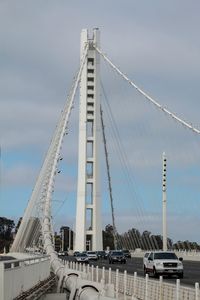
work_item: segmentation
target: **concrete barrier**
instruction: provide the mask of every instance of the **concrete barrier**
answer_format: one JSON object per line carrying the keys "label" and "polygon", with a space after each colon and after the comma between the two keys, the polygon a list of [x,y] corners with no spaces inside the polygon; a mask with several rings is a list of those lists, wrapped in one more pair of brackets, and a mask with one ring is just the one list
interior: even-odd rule
{"label": "concrete barrier", "polygon": [[27,291],[39,282],[48,278],[50,274],[50,261],[48,256],[32,256],[25,259],[2,261],[0,263],[0,300],[12,300],[18,296],[23,292]]}

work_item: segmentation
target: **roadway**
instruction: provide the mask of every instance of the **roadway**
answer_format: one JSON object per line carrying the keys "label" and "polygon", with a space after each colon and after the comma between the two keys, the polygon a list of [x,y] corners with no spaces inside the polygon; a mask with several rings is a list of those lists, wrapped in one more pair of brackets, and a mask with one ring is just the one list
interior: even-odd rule
{"label": "roadway", "polygon": [[[127,259],[127,264],[110,264],[109,265],[108,260],[102,259],[97,260],[99,261],[90,261],[90,265],[94,264],[94,266],[98,265],[101,269],[104,266],[107,270],[110,266],[113,270],[119,269],[120,272],[124,272],[124,270],[127,270],[127,273],[133,275],[135,271],[140,276],[144,276],[143,271],[143,258],[133,257],[135,258]],[[194,287],[195,282],[199,282],[200,284],[200,262],[190,261],[183,261],[184,269],[184,277],[185,278],[181,279],[181,284],[187,286]],[[175,276],[171,278],[165,277],[163,279],[164,281],[172,283],[175,283],[177,278],[176,276]],[[76,259],[72,256],[66,256],[65,259],[74,261]],[[149,277],[153,278],[151,275]],[[154,279],[157,280],[159,279]]]}

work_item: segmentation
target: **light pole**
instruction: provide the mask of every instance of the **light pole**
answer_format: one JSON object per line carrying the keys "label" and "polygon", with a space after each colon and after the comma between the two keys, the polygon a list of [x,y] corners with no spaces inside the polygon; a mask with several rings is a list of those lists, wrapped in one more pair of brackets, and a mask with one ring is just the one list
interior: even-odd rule
{"label": "light pole", "polygon": [[166,209],[167,200],[166,193],[166,175],[167,161],[166,156],[164,151],[163,153],[163,164],[162,181],[162,195],[163,219],[163,251],[166,251],[167,249],[167,226]]}

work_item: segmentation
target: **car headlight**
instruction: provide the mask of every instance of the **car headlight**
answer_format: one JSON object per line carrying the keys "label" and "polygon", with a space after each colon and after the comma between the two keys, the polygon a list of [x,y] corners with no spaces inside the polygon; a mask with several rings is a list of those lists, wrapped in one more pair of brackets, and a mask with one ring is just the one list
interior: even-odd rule
{"label": "car headlight", "polygon": [[182,266],[182,262],[178,262],[178,265],[179,267]]}
{"label": "car headlight", "polygon": [[157,262],[156,265],[157,266],[162,266],[162,263],[161,262]]}

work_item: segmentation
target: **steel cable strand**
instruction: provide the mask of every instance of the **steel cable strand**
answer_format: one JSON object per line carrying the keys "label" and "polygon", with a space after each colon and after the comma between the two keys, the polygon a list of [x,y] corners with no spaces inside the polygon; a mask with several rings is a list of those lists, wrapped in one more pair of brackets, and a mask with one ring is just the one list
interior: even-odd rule
{"label": "steel cable strand", "polygon": [[[56,143],[56,147],[55,154],[53,161],[52,168],[50,173],[50,177],[48,182],[46,194],[45,204],[44,211],[43,226],[44,244],[45,242],[45,233],[47,228],[48,233],[51,233],[50,230],[49,226],[48,221],[51,216],[51,207],[52,189],[53,189],[56,170],[61,148],[65,132],[69,119],[71,109],[72,109],[76,92],[80,79],[85,62],[87,54],[88,49],[88,45],[87,43],[82,59],[79,71],[76,80],[71,96],[71,98],[68,107],[68,111],[66,112],[65,119],[62,125],[62,129],[59,136],[58,137],[58,143]],[[45,228],[45,223],[47,223],[47,225]],[[51,253],[46,253],[49,254]]]}
{"label": "steel cable strand", "polygon": [[[111,127],[113,133],[114,139],[113,139],[117,146],[116,149],[118,150],[120,159],[122,164],[128,173],[126,174],[129,178],[130,175],[128,169],[128,165],[130,165],[126,162],[128,161],[127,156],[126,156],[124,147],[121,142],[121,139],[117,125],[113,115],[112,110],[110,106],[104,89],[102,85],[102,87],[105,101],[106,107],[105,105],[107,115],[110,121]],[[135,190],[134,191],[136,198],[137,196]]]}
{"label": "steel cable strand", "polygon": [[[134,186],[130,174],[130,172],[127,161],[128,161],[127,157],[126,157],[124,149],[121,143],[120,137],[115,120],[113,116],[112,111],[107,98],[106,97],[105,91],[103,89],[104,93],[104,97],[106,101],[107,102],[105,102],[108,108],[109,113],[106,114],[110,115],[109,119],[111,120],[111,127],[114,133],[115,138],[114,140],[116,143],[117,147],[115,147],[115,151],[118,150],[120,154],[120,156],[119,157],[125,171],[126,179],[127,177],[127,182],[129,182],[129,190],[130,190],[132,194],[132,189],[130,189],[130,187]],[[144,227],[143,217],[141,216],[144,216],[144,212],[143,212],[141,207],[138,207],[138,212],[140,219],[140,221],[143,225]],[[145,238],[145,244],[146,244],[145,248],[148,248],[148,243],[146,235]],[[132,198],[136,197],[136,198],[138,197],[135,190],[134,191],[135,196]]]}
{"label": "steel cable strand", "polygon": [[188,122],[185,121],[179,117],[174,113],[170,111],[163,106],[161,105],[154,99],[146,93],[140,88],[132,81],[115,65],[111,62],[111,61],[98,47],[94,46],[94,47],[99,54],[103,57],[105,61],[107,61],[110,66],[126,81],[132,86],[149,101],[153,104],[159,109],[164,112],[172,118],[178,122],[182,125],[189,129],[198,134],[200,134],[200,130],[193,126]]}
{"label": "steel cable strand", "polygon": [[[108,98],[106,94],[105,89],[102,82],[101,83],[102,89],[104,98],[105,98],[107,106],[109,107],[109,111],[111,111],[111,107],[109,103]],[[143,205],[139,205],[142,216],[143,214],[143,217],[145,212],[145,216],[146,214],[148,219],[148,216],[145,211],[146,210],[142,209],[144,207],[143,198],[140,197],[140,203]],[[118,128],[112,112],[109,114],[112,115],[111,117],[113,121],[114,124],[115,122],[115,128],[117,128],[119,140],[121,139],[120,136]],[[147,242],[148,242],[148,246],[150,242],[150,247],[153,248],[154,248],[154,244],[152,240],[150,238],[150,240],[145,236],[146,243]],[[142,154],[142,161],[143,163],[146,162],[145,156],[144,158]],[[124,107],[125,103],[123,100],[123,104],[122,111],[124,111]],[[125,153],[124,148],[125,147],[121,147],[123,148],[123,151],[121,152]],[[144,134],[144,127],[142,131]],[[147,247],[146,245],[146,248],[149,248],[149,246]],[[147,224],[146,221],[145,224]],[[138,128],[141,129],[143,128]],[[119,103],[121,103],[120,101]],[[130,108],[129,109],[130,111]],[[140,131],[141,133],[141,130]],[[134,178],[134,175],[133,176]]]}
{"label": "steel cable strand", "polygon": [[101,105],[100,107],[100,115],[102,131],[104,147],[105,156],[107,172],[108,182],[109,192],[111,208],[112,220],[113,229],[114,241],[114,245],[116,250],[117,248],[117,231],[115,221],[114,207],[114,203],[112,191],[112,187],[110,171],[109,161],[108,156],[107,145],[105,133],[105,128],[103,118],[103,113]]}
{"label": "steel cable strand", "polygon": [[[23,251],[26,246],[25,243],[27,241],[23,241],[24,236],[31,214],[32,214],[40,194],[44,191],[44,194],[46,194],[45,190],[49,175],[48,171],[52,162],[52,159],[51,159],[53,151],[55,151],[54,147],[55,145],[58,134],[61,125],[59,126],[62,122],[60,121],[58,125],[56,127],[55,131],[50,143],[50,146],[47,152],[45,157],[44,162],[41,168],[33,190],[32,193],[31,197],[26,208],[24,212],[23,218],[11,249],[11,252],[18,251]],[[67,102],[63,111],[62,110],[61,119],[62,121],[64,117],[64,114],[69,105],[68,102]],[[73,87],[75,85],[74,84],[75,80],[73,83]],[[71,89],[70,96],[72,92],[72,90]],[[43,196],[41,200],[45,198]],[[67,99],[68,101],[69,97],[69,95]]]}
{"label": "steel cable strand", "polygon": [[[192,129],[192,131],[194,134],[199,133],[199,131],[188,123],[187,123],[176,116],[172,114],[174,113],[169,112],[169,111],[162,107],[162,110],[166,113],[168,113],[168,115],[172,115],[172,117],[181,123],[182,123],[183,126],[184,124],[184,128],[186,127],[190,129]],[[152,239],[150,239],[149,241],[148,239],[148,243],[150,242],[151,245],[154,249],[155,245]],[[128,78],[124,78],[124,79],[129,80]],[[144,97],[144,93],[140,93],[143,95]],[[120,70],[115,70],[119,73],[118,71]],[[147,94],[146,96],[148,96]],[[149,98],[148,100],[150,100]]]}
{"label": "steel cable strand", "polygon": [[[115,133],[114,134],[115,138],[114,140],[116,143],[116,147],[112,150],[116,152],[116,149],[119,153],[119,159],[122,165],[122,169],[124,169],[124,174],[128,183],[129,183],[128,188],[130,192],[132,195],[133,199],[137,198],[137,196],[136,191],[131,188],[133,186],[128,165],[124,156],[124,151],[122,151],[121,147],[122,147],[120,142],[117,137]],[[143,217],[143,213],[141,212],[141,208],[137,206],[138,217],[139,223],[141,223],[143,226],[144,227]],[[148,249],[147,242],[147,238],[145,235],[145,246],[144,248]],[[114,130],[112,126],[112,130],[116,131]],[[123,242],[124,244],[124,241]],[[124,249],[124,246],[123,247]]]}
{"label": "steel cable strand", "polygon": [[[68,111],[69,103],[67,102],[63,111],[62,112],[61,116],[60,121],[56,127],[56,129],[50,144],[50,146],[45,157],[44,162],[41,169],[31,196],[26,209],[20,226],[16,237],[12,246],[11,251],[23,251],[26,246],[25,243],[24,237],[28,223],[28,221],[37,201],[39,197],[39,195],[46,187],[50,177],[50,172],[52,165],[53,158],[52,160],[52,158],[55,152],[55,145],[56,145],[60,130],[61,130],[66,110],[70,116],[70,114],[72,107],[72,105]],[[47,194],[47,188],[45,192],[44,191],[44,196]],[[73,88],[70,95],[70,97],[73,93]],[[87,50],[85,53],[85,58],[87,54]],[[67,125],[67,121],[65,125],[66,127]],[[75,82],[76,86],[77,88],[77,84]],[[42,197],[43,200],[45,198],[43,197]]]}

